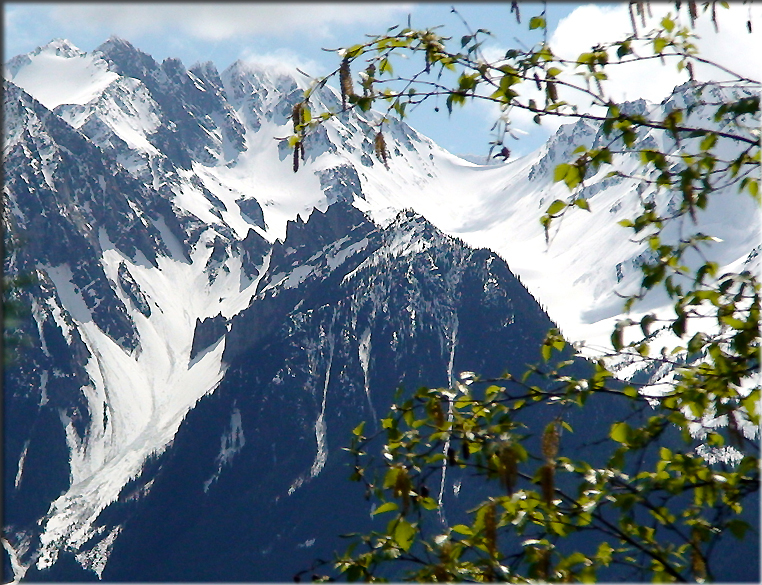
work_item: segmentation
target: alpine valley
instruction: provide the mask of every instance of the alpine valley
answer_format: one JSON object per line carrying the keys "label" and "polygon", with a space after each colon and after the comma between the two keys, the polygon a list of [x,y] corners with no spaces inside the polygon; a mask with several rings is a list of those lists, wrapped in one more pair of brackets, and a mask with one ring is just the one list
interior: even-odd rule
{"label": "alpine valley", "polygon": [[[381,114],[344,112],[319,127],[305,142],[305,158],[298,173],[292,171],[291,112],[310,82],[297,72],[238,61],[221,73],[210,62],[187,68],[175,58],[159,63],[124,40],[112,38],[89,54],[60,39],[4,64],[4,272],[13,285],[6,295],[17,313],[6,322],[6,341],[12,350],[4,374],[4,581],[288,581],[318,558],[328,559],[347,544],[338,535],[373,526],[370,505],[349,478],[345,447],[360,420],[377,429],[397,389],[453,385],[463,371],[494,377],[539,361],[539,346],[549,327],[559,326],[568,339],[603,346],[621,310],[621,296],[637,286],[647,246],[631,241],[616,221],[630,217],[642,197],[669,207],[669,193],[644,191],[634,180],[596,175],[584,187],[591,210],[568,217],[547,247],[539,217],[552,200],[565,196],[563,185],[553,184],[553,169],[579,145],[602,140],[598,127],[584,120],[559,129],[537,153],[497,164],[476,164],[452,155],[400,121],[385,124],[389,169],[374,156],[373,134]],[[721,268],[758,270],[759,230],[755,203],[730,192],[716,195],[699,227],[719,238],[714,250]],[[725,580],[757,580],[760,551],[730,543]],[[466,481],[443,467],[440,499],[449,515],[468,507]],[[618,415],[614,406],[602,402],[576,421],[575,428],[607,429]],[[686,85],[659,104],[629,103],[632,109],[669,108],[693,99]],[[340,110],[341,99],[327,86],[311,96],[324,109]],[[657,295],[637,306],[635,314],[666,310],[668,300]],[[563,448],[584,448],[585,434],[579,431]],[[668,138],[644,131],[640,139],[664,146]],[[743,92],[741,88],[715,87],[704,91]],[[633,172],[638,161],[623,160],[623,169]],[[623,376],[635,367],[622,363]]]}

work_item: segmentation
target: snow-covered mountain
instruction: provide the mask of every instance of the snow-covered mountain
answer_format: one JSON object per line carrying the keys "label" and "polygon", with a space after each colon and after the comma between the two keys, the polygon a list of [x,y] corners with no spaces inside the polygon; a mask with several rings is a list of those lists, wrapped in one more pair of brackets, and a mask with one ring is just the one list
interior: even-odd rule
{"label": "snow-covered mountain", "polygon": [[[584,121],[562,128],[539,152],[504,164],[478,165],[453,156],[401,122],[388,124],[389,170],[375,157],[371,131],[377,114],[343,113],[306,140],[303,167],[294,175],[287,141],[292,108],[308,85],[302,78],[239,61],[220,74],[211,62],[187,68],[172,58],[159,64],[124,40],[113,38],[89,54],[60,39],[6,63],[4,95],[4,176],[5,273],[32,280],[12,290],[12,300],[27,310],[10,334],[18,340],[15,358],[5,371],[5,565],[15,578],[137,580],[284,580],[342,545],[336,535],[370,523],[365,502],[351,493],[341,448],[360,419],[376,425],[398,387],[450,385],[461,370],[494,376],[538,359],[538,343],[555,320],[570,339],[602,344],[622,309],[618,293],[633,289],[645,248],[628,240],[617,221],[630,216],[639,197],[662,197],[634,188],[634,181],[594,177],[585,188],[592,211],[569,218],[548,249],[538,218],[550,201],[565,194],[552,180],[552,169],[577,146],[602,140],[598,128]],[[754,205],[729,193],[718,196],[706,231],[723,239],[716,249],[722,266],[753,266],[759,242]],[[340,105],[335,93],[327,87],[312,97],[329,109]],[[587,425],[609,425],[611,411],[590,409]],[[453,512],[466,505],[452,488],[459,479],[444,477]],[[661,104],[634,103],[632,107],[668,108],[688,94],[679,92]],[[642,141],[663,141],[659,135],[643,134]],[[657,297],[643,311],[667,304]]]}

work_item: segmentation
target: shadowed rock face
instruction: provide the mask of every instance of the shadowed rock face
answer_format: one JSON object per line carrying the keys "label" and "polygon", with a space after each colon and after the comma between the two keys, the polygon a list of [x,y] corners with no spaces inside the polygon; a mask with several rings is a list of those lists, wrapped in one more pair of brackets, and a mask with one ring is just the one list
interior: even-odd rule
{"label": "shadowed rock face", "polygon": [[[438,232],[422,219],[404,214],[384,230],[371,225],[349,206],[337,204],[290,231],[282,246],[299,249],[293,254],[311,258],[315,270],[296,287],[265,285],[256,302],[232,320],[224,358],[229,368],[219,388],[190,412],[172,447],[161,460],[150,492],[139,505],[117,504],[105,513],[120,518],[120,509],[136,509],[116,541],[104,579],[171,580],[288,580],[318,557],[327,558],[344,543],[337,536],[345,531],[369,527],[369,507],[357,485],[347,481],[349,470],[343,448],[360,420],[366,420],[369,429],[378,429],[378,418],[387,412],[395,389],[449,384],[452,375],[469,368],[495,376],[507,369],[522,372],[525,364],[536,359],[536,349],[551,323],[499,258],[483,250],[472,250]],[[344,238],[342,249],[358,249],[338,268],[330,271],[331,253],[315,257],[315,250],[325,249]],[[284,258],[270,264],[268,277],[301,267],[303,261]],[[233,447],[231,418],[237,417],[244,440]],[[390,253],[394,243],[414,233],[414,237],[399,256]],[[453,498],[452,513],[457,515],[468,502]],[[231,448],[221,457],[220,444],[209,437],[218,437]],[[170,511],[180,524],[168,523],[162,510]],[[192,545],[203,540],[203,552]]]}

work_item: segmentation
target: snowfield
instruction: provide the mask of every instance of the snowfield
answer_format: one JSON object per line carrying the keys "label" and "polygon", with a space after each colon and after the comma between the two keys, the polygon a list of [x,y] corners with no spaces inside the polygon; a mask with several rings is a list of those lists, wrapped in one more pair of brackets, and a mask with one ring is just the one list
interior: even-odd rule
{"label": "snowfield", "polygon": [[5,77],[21,87],[51,110],[62,104],[86,104],[99,96],[108,85],[120,76],[116,73],[109,71],[106,62],[94,55],[87,55],[63,39],[52,42],[39,50],[28,55],[29,63],[16,72],[6,71]]}

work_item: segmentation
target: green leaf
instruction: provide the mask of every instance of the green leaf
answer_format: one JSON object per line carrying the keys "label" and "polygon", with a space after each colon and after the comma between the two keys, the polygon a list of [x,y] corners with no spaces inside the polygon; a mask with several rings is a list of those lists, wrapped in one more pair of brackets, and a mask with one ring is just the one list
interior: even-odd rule
{"label": "green leaf", "polygon": [[389,73],[390,75],[393,74],[393,69],[388,59],[387,57],[383,58],[379,64],[379,73],[383,74],[384,73]]}
{"label": "green leaf", "polygon": [[397,480],[397,476],[399,472],[399,468],[395,467],[390,467],[387,472],[384,479],[383,486],[384,489],[388,489],[392,488],[395,484]]}
{"label": "green leaf", "polygon": [[613,348],[617,351],[621,350],[623,346],[623,331],[621,327],[617,323],[617,325],[612,333],[611,338],[611,343]]}
{"label": "green leaf", "polygon": [[572,529],[572,526],[565,521],[551,521],[549,527],[551,532],[556,534],[563,538],[563,537],[567,536]]}
{"label": "green leaf", "polygon": [[617,422],[612,425],[610,433],[610,438],[617,442],[625,444],[628,442],[631,430],[629,426],[626,422]]}
{"label": "green leaf", "polygon": [[354,428],[352,432],[356,436],[361,436],[363,432],[365,424],[365,421],[362,421],[358,426]]}
{"label": "green leaf", "polygon": [[675,334],[679,337],[683,337],[686,331],[686,315],[680,315],[672,324],[671,328]]}
{"label": "green leaf", "polygon": [[759,195],[759,185],[758,181],[753,179],[749,179],[746,183],[746,187],[750,194],[754,199],[758,199]]}
{"label": "green leaf", "polygon": [[703,332],[698,332],[690,339],[688,343],[687,348],[689,354],[695,354],[701,350],[704,346],[706,340],[706,336]]}
{"label": "green leaf", "polygon": [[617,55],[620,59],[626,55],[632,52],[631,48],[631,44],[628,40],[624,42],[622,42],[617,50]]}
{"label": "green leaf", "polygon": [[673,20],[668,16],[666,16],[661,20],[661,25],[666,31],[671,32],[674,28],[675,24]]}
{"label": "green leaf", "polygon": [[464,105],[466,102],[466,98],[464,94],[459,92],[453,92],[448,95],[446,101],[446,105],[450,114],[452,113],[453,105]]}
{"label": "green leaf", "polygon": [[356,564],[352,564],[348,566],[344,565],[341,567],[341,571],[345,574],[347,581],[354,582],[362,580],[363,574],[363,567]]}
{"label": "green leaf", "polygon": [[596,568],[594,564],[590,564],[582,567],[579,571],[577,577],[581,583],[594,583],[598,582],[598,578],[596,572]]}
{"label": "green leaf", "polygon": [[408,522],[404,518],[400,518],[395,527],[393,533],[393,538],[401,549],[406,552],[409,551],[412,546],[416,531],[415,527]]}
{"label": "green leaf", "polygon": [[356,105],[362,110],[360,111],[366,112],[370,109],[372,105],[372,101],[373,101],[371,97],[360,97],[356,99]]}
{"label": "green leaf", "polygon": [[707,151],[713,148],[717,141],[717,136],[714,132],[709,134],[701,141],[699,149],[703,151]]}
{"label": "green leaf", "polygon": [[490,402],[494,400],[497,396],[499,394],[504,390],[496,385],[489,385],[485,390],[484,396],[486,402]]}
{"label": "green leaf", "polygon": [[574,202],[576,206],[584,210],[591,211],[590,208],[589,204],[586,199],[579,198],[574,201]]}
{"label": "green leaf", "polygon": [[650,333],[650,327],[652,323],[656,320],[656,316],[653,314],[647,314],[641,319],[640,326],[644,336],[648,336]]}
{"label": "green leaf", "polygon": [[357,57],[363,53],[364,49],[363,45],[359,44],[355,44],[346,50],[346,56],[351,59]]}
{"label": "green leaf", "polygon": [[752,392],[750,395],[742,399],[741,402],[742,406],[751,417],[757,417],[759,409],[759,392]]}
{"label": "green leaf", "polygon": [[567,207],[567,204],[563,201],[557,199],[551,203],[546,212],[549,215],[554,215]]}
{"label": "green leaf", "polygon": [[571,165],[563,163],[556,166],[554,172],[554,182],[558,182],[562,181],[565,177]]}
{"label": "green leaf", "polygon": [[467,526],[462,524],[459,524],[452,527],[452,531],[467,536],[473,536],[473,533],[470,527]]}
{"label": "green leaf", "polygon": [[585,563],[588,561],[587,556],[581,552],[575,552],[565,559],[564,563],[568,566]]}
{"label": "green leaf", "polygon": [[605,566],[609,565],[612,559],[612,553],[614,549],[606,542],[602,542],[598,547],[597,551],[596,556],[600,563]]}
{"label": "green leaf", "polygon": [[728,522],[727,527],[736,538],[740,540],[743,539],[747,531],[750,527],[749,523],[739,519],[733,519]]}
{"label": "green leaf", "polygon": [[544,17],[539,16],[535,16],[530,19],[529,25],[529,29],[532,30],[539,28],[545,29],[546,25],[546,21]]}
{"label": "green leaf", "polygon": [[564,176],[564,181],[569,189],[572,190],[582,181],[583,176],[583,172],[581,168],[576,165],[570,165],[565,177]]}
{"label": "green leaf", "polygon": [[394,511],[398,509],[397,503],[393,502],[387,502],[376,509],[372,514],[374,516],[385,512]]}

